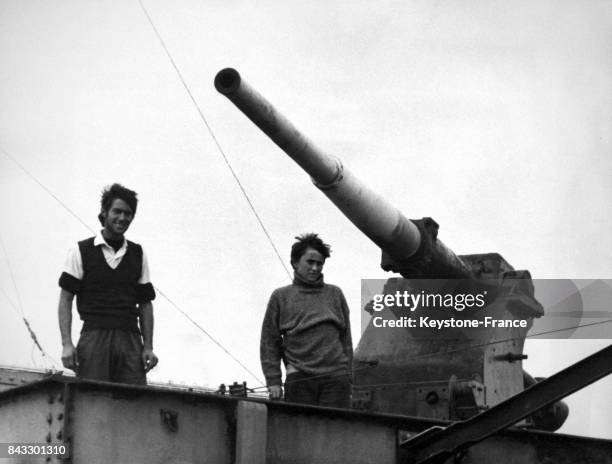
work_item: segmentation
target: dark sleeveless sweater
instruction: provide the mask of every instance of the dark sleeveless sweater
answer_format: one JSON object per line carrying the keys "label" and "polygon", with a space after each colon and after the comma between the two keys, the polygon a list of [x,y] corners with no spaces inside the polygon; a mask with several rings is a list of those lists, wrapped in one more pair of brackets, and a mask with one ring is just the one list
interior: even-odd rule
{"label": "dark sleeveless sweater", "polygon": [[84,322],[82,331],[97,329],[123,329],[138,332],[138,317],[139,287],[138,282],[142,273],[142,263],[143,253],[141,245],[129,241],[126,252],[118,266],[113,270],[105,260],[101,246],[94,246],[94,237],[78,242],[84,273],[77,296],[77,308],[81,318]]}

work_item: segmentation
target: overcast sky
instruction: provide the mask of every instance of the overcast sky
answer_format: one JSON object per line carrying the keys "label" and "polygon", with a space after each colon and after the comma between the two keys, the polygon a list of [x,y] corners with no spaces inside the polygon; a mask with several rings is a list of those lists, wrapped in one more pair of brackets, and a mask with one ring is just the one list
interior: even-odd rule
{"label": "overcast sky", "polygon": [[[458,254],[498,252],[517,269],[528,269],[535,278],[609,278],[612,274],[612,125],[612,1],[383,1],[374,3],[362,1],[143,1],[208,123],[288,266],[289,249],[296,234],[315,230],[334,248],[325,268],[325,279],[342,287],[351,308],[355,343],[360,335],[360,279],[387,277],[379,267],[380,253],[312,184],[304,173],[212,87],[214,76],[222,67],[233,66],[300,129],[411,218],[431,216],[440,224],[440,238]],[[138,191],[141,202],[128,237],[147,249],[154,285],[259,376],[259,330],[269,293],[289,280],[137,1],[31,1],[0,1],[0,148],[0,234],[6,253],[0,249],[0,365],[44,367],[20,318],[21,306],[46,350],[59,362],[61,349],[57,321],[58,279],[68,248],[89,235],[96,227],[101,187],[116,181]],[[238,380],[260,385],[161,296],[156,301],[155,350],[161,361],[149,379],[213,386]],[[572,412],[563,432],[612,438],[611,379],[606,379],[569,398]],[[547,376],[610,343],[606,340],[528,340],[526,368],[535,376]],[[74,323],[75,344],[80,324]]]}

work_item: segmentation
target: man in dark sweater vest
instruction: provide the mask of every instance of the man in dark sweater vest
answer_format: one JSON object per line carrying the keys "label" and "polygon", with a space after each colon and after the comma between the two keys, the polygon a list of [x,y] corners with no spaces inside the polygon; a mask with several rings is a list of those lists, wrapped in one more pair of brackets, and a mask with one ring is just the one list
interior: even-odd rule
{"label": "man in dark sweater vest", "polygon": [[[155,298],[155,292],[149,278],[147,259],[141,246],[125,239],[124,235],[132,221],[137,207],[137,193],[118,184],[103,189],[101,200],[101,211],[98,217],[103,228],[96,236],[79,242],[77,247],[70,250],[60,279],[59,322],[62,341],[62,362],[65,367],[75,371],[80,378],[135,384],[146,384],[146,373],[159,362],[152,347],[153,327],[153,309],[151,301]],[[73,344],[71,335],[72,317],[72,304],[75,294],[78,312],[84,323],[76,349]]]}
{"label": "man in dark sweater vest", "polygon": [[262,327],[260,347],[261,362],[271,399],[280,399],[282,395],[282,375],[280,365],[282,359],[286,368],[285,401],[333,407],[350,407],[350,372],[353,353],[348,306],[340,288],[324,283],[322,271],[325,260],[330,254],[330,247],[315,234],[306,234],[298,238],[291,251],[291,263],[294,269],[294,280],[292,285],[276,289],[270,297]]}

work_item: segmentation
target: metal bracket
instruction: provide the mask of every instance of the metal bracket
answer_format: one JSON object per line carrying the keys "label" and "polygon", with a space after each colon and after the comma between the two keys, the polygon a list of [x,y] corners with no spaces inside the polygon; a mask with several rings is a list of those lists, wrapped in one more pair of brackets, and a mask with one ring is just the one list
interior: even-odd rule
{"label": "metal bracket", "polygon": [[430,385],[419,386],[416,390],[416,397],[417,417],[424,417],[447,420],[449,419],[449,389],[448,384],[440,385],[440,382],[434,382]]}

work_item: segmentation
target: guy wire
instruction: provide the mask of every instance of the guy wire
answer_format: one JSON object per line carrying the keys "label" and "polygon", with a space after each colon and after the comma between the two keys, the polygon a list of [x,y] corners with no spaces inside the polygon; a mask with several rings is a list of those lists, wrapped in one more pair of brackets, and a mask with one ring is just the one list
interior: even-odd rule
{"label": "guy wire", "polygon": [[5,296],[11,305],[21,313],[21,317],[33,341],[32,351],[35,345],[43,356],[43,359],[48,358],[51,362],[53,368],[57,368],[57,364],[54,358],[47,353],[43,348],[38,340],[36,333],[35,333],[25,315],[21,298],[14,275],[7,251],[1,233],[0,234],[0,247],[2,248],[7,264],[8,269],[12,280],[18,303],[16,307],[6,294]]}
{"label": "guy wire", "polygon": [[290,280],[292,280],[292,274],[287,267],[263,222],[250,198],[216,137],[204,114],[189,88],[182,74],[148,12],[141,0],[138,1],[153,30],[165,52],[179,78],[189,97],[196,109],[202,121],[209,133],[224,161],[234,179],[248,204],[250,208],[283,268],[287,274]]}

